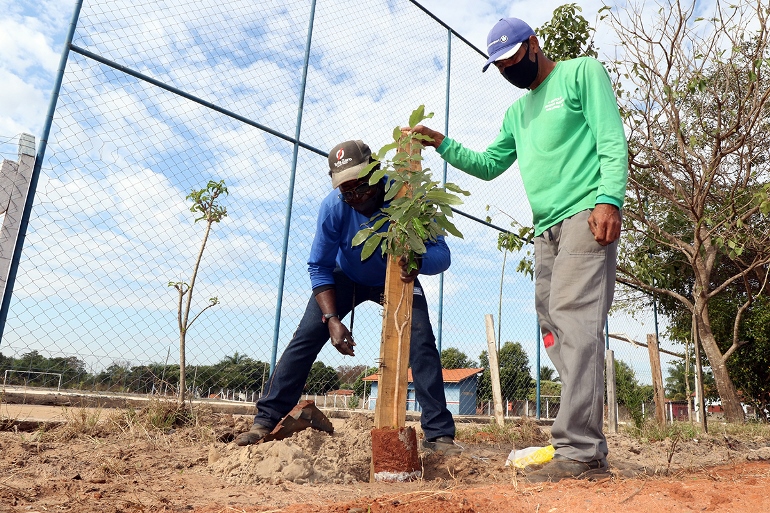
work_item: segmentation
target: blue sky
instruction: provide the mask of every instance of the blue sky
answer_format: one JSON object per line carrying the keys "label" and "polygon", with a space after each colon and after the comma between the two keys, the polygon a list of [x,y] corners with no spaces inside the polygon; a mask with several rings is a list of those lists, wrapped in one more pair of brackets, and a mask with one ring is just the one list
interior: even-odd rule
{"label": "blue sky", "polygon": [[[219,294],[223,304],[217,314],[202,317],[199,332],[212,343],[192,351],[189,360],[211,363],[237,350],[265,360],[269,337],[255,328],[254,316],[270,319],[276,306],[267,276],[281,254],[274,241],[283,224],[267,220],[281,217],[287,176],[271,170],[290,168],[291,148],[267,137],[257,137],[230,121],[205,118],[199,108],[171,98],[154,99],[145,87],[119,77],[104,83],[80,56],[67,66],[88,86],[70,94],[60,113],[77,122],[56,128],[59,152],[54,158],[57,172],[44,175],[36,199],[38,221],[29,240],[28,267],[21,275],[14,328],[3,344],[59,346],[63,352],[90,353],[96,362],[119,355],[130,362],[162,360],[174,343],[173,313],[168,303],[168,290],[156,283],[189,261],[193,249],[179,241],[195,241],[199,233],[186,214],[185,193],[200,180],[182,169],[207,169],[210,178],[226,178],[231,186],[230,217],[217,228],[207,253],[209,274],[200,279],[201,298]],[[239,73],[261,63],[260,73],[274,73],[281,85],[295,83],[290,70],[300,61],[306,23],[303,14],[252,12],[253,2],[240,2],[239,8],[256,20],[244,32],[254,40],[205,26],[189,31],[196,43],[207,38],[219,40],[224,48],[214,55],[200,55],[175,36],[165,15],[178,4],[159,1],[156,13],[149,9],[133,22],[139,31],[122,36],[123,25],[99,25],[116,3],[84,5],[91,18],[75,41],[105,47],[109,57],[167,80],[194,94],[208,94],[228,108],[263,121],[269,126],[293,135],[295,89],[239,80]],[[393,16],[372,19],[371,65],[387,70],[408,62],[420,87],[377,79],[334,58],[346,50],[346,43],[329,37],[319,41],[305,107],[302,138],[324,149],[342,138],[363,138],[376,149],[390,131],[371,125],[370,119],[384,119],[386,127],[398,123],[424,97],[443,98],[442,55],[441,30],[431,26],[406,45],[387,36],[407,20],[400,16],[399,2],[389,2]],[[39,137],[74,2],[70,0],[0,1],[0,143],[25,131]],[[456,343],[473,359],[484,349],[482,313],[496,313],[502,255],[489,245],[489,234],[463,219],[458,221],[466,240],[452,241],[453,265],[445,283],[444,328],[448,345]],[[317,177],[317,156],[301,155],[298,168],[302,186],[296,192],[289,274],[285,293],[281,345],[288,340],[309,291],[303,263],[314,228],[314,212],[327,179]],[[452,94],[477,100],[489,94],[495,101],[477,101],[467,108],[457,103],[453,130],[468,146],[480,149],[494,137],[511,89],[497,75],[479,72],[484,59],[467,52],[452,63],[467,77]],[[536,27],[548,21],[559,1],[426,0],[421,4],[483,51],[488,30],[500,17],[516,15]],[[496,222],[505,226],[507,214],[526,224],[530,215],[516,172],[510,172],[489,184],[456,173],[449,179],[474,192],[463,209],[483,218],[487,204]],[[510,271],[506,276],[506,290],[524,291],[505,298],[503,340],[533,339],[535,328],[530,281]],[[642,341],[651,329],[649,311],[636,320],[619,314],[609,328]],[[179,50],[180,63],[170,63],[131,41],[139,35],[159,37]],[[377,311],[355,317],[370,342],[360,352],[368,365],[376,353]],[[620,345],[621,358],[644,365],[647,351]],[[344,18],[344,9],[337,16],[318,15],[319,32]],[[592,23],[601,2],[582,2],[584,16]],[[438,278],[423,280],[430,297],[437,297]],[[221,317],[239,330],[222,339]],[[269,173],[276,183],[253,182],[255,172]],[[67,138],[86,137],[83,145],[67,147]],[[425,160],[436,171],[442,164],[433,154]],[[207,74],[207,90],[198,92],[200,74]],[[291,34],[295,37],[258,38],[265,33]],[[318,0],[328,11],[340,0]],[[438,112],[432,126],[443,128],[443,115]],[[435,101],[428,109],[441,111],[444,101]],[[95,154],[91,160],[79,162],[84,151]],[[4,158],[15,150],[0,144]],[[102,138],[106,125],[112,132],[111,139]],[[609,40],[598,40],[600,48],[610,48]],[[323,352],[329,364],[337,354]],[[484,120],[485,130],[477,130],[477,120]],[[50,245],[36,252],[35,243]],[[123,272],[125,283],[112,278]],[[223,289],[239,293],[228,298]]]}

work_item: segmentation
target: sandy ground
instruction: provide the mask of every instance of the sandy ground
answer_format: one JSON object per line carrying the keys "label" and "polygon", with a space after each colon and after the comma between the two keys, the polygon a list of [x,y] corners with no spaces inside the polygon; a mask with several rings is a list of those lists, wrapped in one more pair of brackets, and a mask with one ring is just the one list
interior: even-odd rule
{"label": "sandy ground", "polygon": [[[241,448],[231,442],[234,435],[249,428],[250,417],[216,413],[198,417],[193,425],[152,428],[147,412],[24,406],[12,411],[10,405],[0,404],[0,418],[14,411],[18,418],[64,420],[32,431],[18,431],[6,422],[0,436],[0,513],[85,512],[191,512],[195,513],[316,512],[368,513],[387,512],[529,512],[546,513],[567,512],[728,511],[738,513],[770,511],[770,440],[761,436],[727,436],[714,429],[711,435],[689,440],[641,441],[625,434],[608,436],[613,477],[599,482],[568,482],[530,486],[504,462],[513,447],[475,426],[461,426],[459,439],[466,448],[462,456],[447,458],[421,452],[423,479],[408,483],[368,483],[371,418],[361,415],[334,420],[334,435],[308,430],[285,440]],[[547,433],[529,427],[531,443],[546,443]]]}

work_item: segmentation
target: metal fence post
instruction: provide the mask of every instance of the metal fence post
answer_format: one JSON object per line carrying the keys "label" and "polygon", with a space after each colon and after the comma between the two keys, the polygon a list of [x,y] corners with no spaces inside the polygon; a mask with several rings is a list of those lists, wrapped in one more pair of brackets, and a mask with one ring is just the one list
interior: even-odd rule
{"label": "metal fence post", "polygon": [[272,375],[276,364],[278,340],[280,332],[283,293],[285,282],[285,275],[293,205],[293,199],[300,138],[308,69],[316,4],[316,0],[312,0],[309,21],[305,51],[303,70],[295,131],[295,140],[293,150],[293,157],[287,203],[280,271],[279,270],[278,288],[274,328],[273,344],[271,354],[270,375]]}
{"label": "metal fence post", "polygon": [[[444,135],[448,135],[449,127],[450,82],[451,76],[451,48],[452,32],[450,28],[447,31],[447,66],[446,81],[445,104],[445,116]],[[437,348],[440,355],[442,348],[443,316],[444,275],[442,271],[439,276],[439,296],[437,338]],[[442,184],[447,182],[447,162],[443,161],[443,171]]]}

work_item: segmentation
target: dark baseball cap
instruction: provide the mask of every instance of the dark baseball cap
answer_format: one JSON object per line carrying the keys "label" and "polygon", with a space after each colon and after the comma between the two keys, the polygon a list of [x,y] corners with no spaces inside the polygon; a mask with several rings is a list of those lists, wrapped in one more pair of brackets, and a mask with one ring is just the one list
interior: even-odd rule
{"label": "dark baseball cap", "polygon": [[360,172],[371,162],[371,151],[368,145],[359,140],[351,140],[339,144],[330,150],[328,157],[329,169],[333,188],[337,188],[341,184],[345,182],[358,179]]}
{"label": "dark baseball cap", "polygon": [[489,57],[482,69],[483,72],[495,61],[512,57],[518,50],[522,43],[535,33],[529,25],[520,19],[516,18],[503,18],[498,21],[488,34],[487,43],[488,43],[487,50]]}

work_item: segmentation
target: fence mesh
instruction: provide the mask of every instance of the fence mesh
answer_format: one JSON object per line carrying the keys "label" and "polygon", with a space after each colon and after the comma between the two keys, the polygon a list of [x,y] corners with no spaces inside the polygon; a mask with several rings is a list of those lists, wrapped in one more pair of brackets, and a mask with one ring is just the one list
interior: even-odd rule
{"label": "fence mesh", "polygon": [[[364,139],[374,150],[387,142],[393,127],[405,124],[411,111],[421,103],[436,116],[428,123],[474,149],[483,149],[496,135],[505,110],[519,94],[495,73],[480,73],[485,57],[411,2],[366,0],[273,1],[197,0],[111,2],[94,0],[83,6],[65,73],[1,347],[0,370],[9,369],[6,385],[49,386],[62,375],[62,387],[117,392],[175,394],[180,373],[175,291],[167,282],[188,280],[203,236],[203,225],[195,222],[185,195],[212,180],[224,180],[230,192],[222,201],[229,216],[214,227],[204,253],[193,301],[193,316],[215,296],[221,303],[203,313],[187,335],[187,383],[196,395],[250,401],[260,393],[274,355],[281,355],[303,312],[311,292],[305,264],[314,235],[316,210],[329,189],[324,152],[343,139]],[[539,345],[531,279],[513,270],[520,255],[505,255],[496,249],[498,229],[458,215],[455,221],[465,238],[449,240],[453,261],[441,284],[439,277],[421,277],[442,350],[455,348],[477,366],[486,348],[484,314],[493,314],[501,346],[508,344],[506,400],[525,400],[533,394]],[[308,395],[354,387],[358,396],[368,392],[359,379],[377,365],[382,308],[370,303],[356,310],[354,334],[358,344],[356,358],[344,358],[329,345],[322,351],[307,383]],[[515,168],[492,182],[482,182],[449,167],[445,178],[473,192],[460,210],[506,228],[511,218],[528,225],[532,215]],[[647,311],[634,319],[613,313],[608,330],[642,342],[656,328]],[[646,349],[612,340],[617,357],[633,366],[641,383],[651,382]],[[433,151],[426,151],[424,165],[442,178],[445,166]],[[165,89],[125,72],[122,66],[168,85]],[[220,107],[220,112],[185,97],[180,91]],[[254,122],[245,123],[223,113],[222,108]],[[115,64],[111,66],[87,56],[87,51]],[[301,141],[294,165],[295,133]],[[308,40],[310,44],[307,70],[304,65]],[[540,365],[550,365],[543,350]]]}

